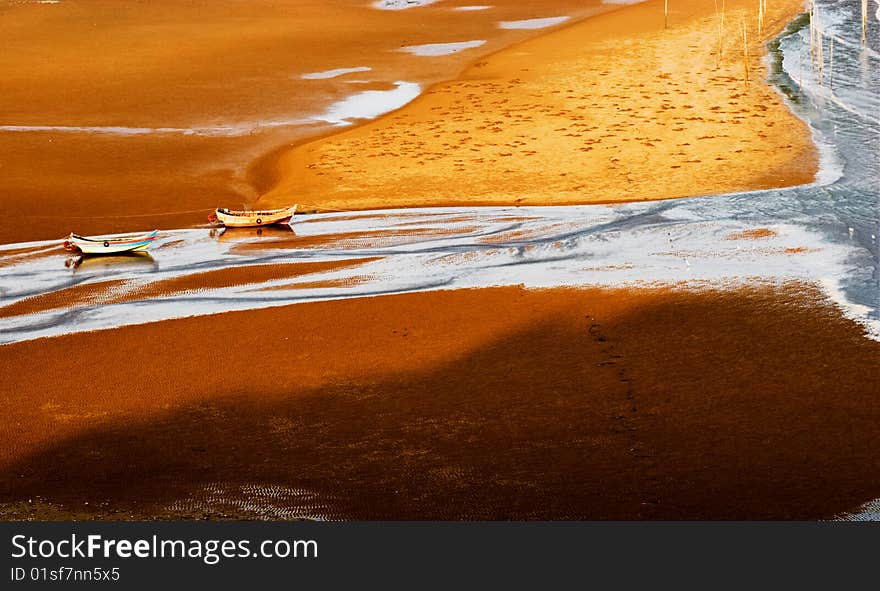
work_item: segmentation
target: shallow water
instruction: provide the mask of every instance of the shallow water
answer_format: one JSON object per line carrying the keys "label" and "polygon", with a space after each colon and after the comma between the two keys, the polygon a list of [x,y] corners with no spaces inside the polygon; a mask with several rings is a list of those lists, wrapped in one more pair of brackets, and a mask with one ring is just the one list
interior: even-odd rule
{"label": "shallow water", "polygon": [[[815,184],[793,188],[708,197],[607,206],[447,208],[311,215],[295,219],[294,233],[218,232],[203,228],[164,232],[147,264],[124,261],[64,266],[69,257],[52,242],[0,246],[0,296],[4,305],[64,288],[114,279],[123,280],[122,292],[172,278],[238,266],[377,257],[364,265],[298,277],[177,293],[107,305],[80,302],[40,312],[0,318],[0,343],[186,316],[282,305],[306,301],[429,290],[522,284],[529,287],[673,284],[694,287],[797,280],[821,285],[830,299],[875,336],[880,335],[880,289],[878,265],[880,146],[878,63],[878,21],[870,20],[868,48],[860,47],[858,13],[853,2],[830,0],[818,3],[823,26],[836,40],[833,88],[819,85],[815,76],[799,76],[801,55],[809,55],[808,31],[791,27],[779,40],[780,67],[771,79],[790,99],[793,110],[809,122],[822,153],[820,178]],[[355,110],[339,107],[337,115],[331,108],[326,119],[344,122]],[[15,252],[29,246],[32,252]]]}
{"label": "shallow water", "polygon": [[868,44],[864,48],[859,41],[861,27],[859,3],[848,0],[827,0],[818,2],[818,21],[826,33],[835,39],[833,80],[830,79],[830,57],[826,40],[825,76],[821,83],[809,67],[809,31],[806,27],[786,33],[780,41],[783,70],[773,79],[782,90],[791,92],[795,112],[806,119],[813,129],[816,140],[824,151],[820,181],[817,185],[767,192],[761,201],[759,215],[769,219],[787,219],[819,234],[829,242],[850,247],[846,271],[840,276],[841,288],[848,301],[869,308],[871,320],[876,324],[880,307],[880,272],[878,246],[880,231],[880,105],[880,79],[876,76],[880,62],[880,19],[868,19]]}
{"label": "shallow water", "polygon": [[439,0],[378,0],[372,3],[372,7],[382,10],[404,10],[428,5],[436,2]]}
{"label": "shallow water", "polygon": [[514,21],[503,21],[499,23],[499,27],[503,29],[539,29],[551,27],[563,23],[571,18],[567,16],[559,16],[557,17],[551,17],[530,19]]}
{"label": "shallow water", "polygon": [[339,68],[318,72],[307,73],[300,76],[302,79],[313,80],[319,80],[335,78],[346,74],[371,71],[372,68],[367,66],[356,66],[358,67]]}
{"label": "shallow water", "polygon": [[331,105],[324,113],[314,116],[313,119],[337,125],[348,125],[355,119],[370,119],[402,107],[419,96],[421,88],[418,83],[402,81],[397,81],[394,88],[389,90],[372,90],[360,92]]}
{"label": "shallow water", "polygon": [[484,45],[486,40],[472,40],[470,41],[456,42],[427,44],[401,47],[399,51],[422,57],[435,57],[449,55]]}

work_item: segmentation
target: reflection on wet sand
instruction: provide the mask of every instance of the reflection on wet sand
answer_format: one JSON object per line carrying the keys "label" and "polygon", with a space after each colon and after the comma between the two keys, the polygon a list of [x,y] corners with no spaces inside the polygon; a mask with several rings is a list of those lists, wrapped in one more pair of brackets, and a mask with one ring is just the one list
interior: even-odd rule
{"label": "reflection on wet sand", "polygon": [[71,311],[81,307],[92,307],[101,306],[108,303],[113,293],[122,289],[126,281],[118,279],[112,279],[87,283],[77,283],[52,291],[22,298],[10,304],[0,306],[0,318],[8,318],[51,311],[66,310]]}
{"label": "reflection on wet sand", "polygon": [[295,237],[296,233],[293,227],[288,224],[275,224],[270,226],[258,227],[251,227],[231,228],[225,227],[212,229],[210,235],[217,238],[219,242],[230,242],[251,241],[255,239],[270,239],[287,240]]}
{"label": "reflection on wet sand", "polygon": [[259,291],[299,290],[351,288],[375,281],[378,278],[374,275],[351,275],[351,276],[313,281],[302,281],[294,283],[287,283],[260,288]]}
{"label": "reflection on wet sand", "polygon": [[[283,264],[236,266],[186,274],[163,279],[146,275],[92,282],[76,282],[60,289],[25,297],[5,306],[0,306],[0,318],[5,318],[63,310],[71,312],[108,307],[116,304],[146,302],[181,296],[199,297],[211,291],[265,284],[307,275],[321,274],[359,266],[378,260],[374,257],[345,260],[296,262]],[[132,264],[137,258],[130,261],[109,260],[123,257],[89,257],[81,262],[95,268],[89,270],[112,268],[121,272],[120,264]],[[158,265],[151,259],[141,259],[137,264],[149,266],[148,272],[158,270]],[[78,322],[75,316],[71,321]]]}
{"label": "reflection on wet sand", "polygon": [[94,255],[82,254],[70,257],[65,260],[65,267],[76,269],[85,268],[95,271],[112,267],[118,269],[123,269],[129,267],[150,267],[156,269],[158,266],[155,260],[149,252],[133,252],[116,255]]}
{"label": "reflection on wet sand", "polygon": [[[562,208],[452,208],[309,215],[294,224],[295,231],[282,226],[224,231],[206,228],[165,232],[151,252],[156,265],[88,265],[64,274],[62,254],[21,261],[5,268],[0,278],[0,292],[8,306],[25,299],[42,297],[78,285],[114,280],[126,281],[126,288],[100,304],[68,314],[54,305],[49,315],[29,306],[30,313],[0,319],[0,339],[4,342],[188,316],[275,306],[322,299],[383,295],[406,292],[518,284],[530,287],[675,284],[692,286],[741,284],[753,281],[797,280],[821,286],[847,314],[877,332],[871,309],[851,305],[841,293],[840,284],[852,271],[853,249],[797,223],[768,218],[750,220],[755,201],[785,198],[781,193],[761,196],[734,196],[612,206],[585,206]],[[308,280],[297,279],[308,271]]]}
{"label": "reflection on wet sand", "polygon": [[133,288],[113,303],[160,298],[183,294],[202,293],[240,286],[258,285],[286,279],[360,266],[379,259],[375,258],[359,258],[345,260],[293,262],[284,264],[252,265],[235,266],[184,275],[146,283]]}
{"label": "reflection on wet sand", "polygon": [[270,249],[355,249],[388,247],[420,242],[452,236],[471,234],[478,228],[474,226],[461,226],[463,227],[443,228],[431,227],[370,230],[343,232],[312,236],[298,236],[294,239],[285,241],[256,242],[252,241],[237,245],[231,251],[236,252],[246,252]]}
{"label": "reflection on wet sand", "polygon": [[20,264],[24,262],[37,260],[42,258],[55,256],[64,251],[60,241],[55,244],[41,244],[36,246],[32,246],[17,248],[16,247],[5,249],[0,253],[0,268]]}

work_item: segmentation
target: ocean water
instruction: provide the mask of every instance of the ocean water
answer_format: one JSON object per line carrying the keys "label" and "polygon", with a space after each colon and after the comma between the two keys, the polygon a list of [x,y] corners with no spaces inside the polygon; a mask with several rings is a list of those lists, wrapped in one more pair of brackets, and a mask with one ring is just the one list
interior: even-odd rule
{"label": "ocean water", "polygon": [[789,98],[794,111],[809,122],[817,142],[823,151],[823,169],[818,185],[767,192],[760,213],[768,219],[784,218],[820,233],[829,241],[853,247],[849,257],[850,268],[840,279],[842,291],[848,301],[870,308],[870,318],[876,322],[880,305],[880,270],[878,248],[880,233],[880,75],[880,14],[869,14],[866,45],[861,44],[860,2],[856,0],[821,0],[816,2],[817,12],[816,21],[827,36],[834,39],[833,80],[831,75],[829,39],[824,44],[825,69],[823,80],[810,70],[809,27],[806,18],[792,25],[781,37],[777,56],[781,56],[781,63],[772,80]]}
{"label": "ocean water", "polygon": [[485,44],[487,40],[472,40],[461,42],[437,43],[409,46],[403,46],[397,50],[403,52],[422,57],[435,57],[449,55],[469,49],[477,48]]}
{"label": "ocean water", "polygon": [[567,21],[571,17],[565,16],[538,18],[513,21],[501,21],[498,26],[503,29],[539,29],[551,27]]}
{"label": "ocean water", "polygon": [[[192,228],[163,232],[150,257],[74,263],[50,241],[0,246],[0,303],[6,304],[70,287],[114,279],[125,281],[114,287],[113,304],[86,301],[0,319],[0,343],[190,316],[321,300],[433,290],[508,285],[532,287],[673,285],[696,289],[768,282],[802,281],[820,286],[847,316],[861,323],[869,337],[880,338],[880,261],[877,242],[880,235],[880,84],[878,80],[880,21],[871,15],[866,47],[860,43],[860,3],[856,0],[819,0],[817,21],[835,41],[833,82],[830,78],[830,45],[826,51],[825,79],[821,81],[809,66],[809,32],[806,19],[798,19],[770,46],[771,80],[797,115],[808,122],[821,153],[821,171],[817,182],[800,187],[697,198],[600,206],[439,208],[311,215],[296,219],[292,231],[237,232]],[[363,265],[292,278],[141,298],[144,287],[167,279],[232,267],[362,258],[375,258]],[[764,237],[759,240],[733,239],[759,229]]]}
{"label": "ocean water", "polygon": [[317,121],[324,121],[336,125],[350,125],[352,119],[370,119],[402,107],[419,96],[422,87],[417,83],[396,80],[394,88],[387,90],[369,90],[351,95],[344,99],[329,106],[325,112],[312,118]]}

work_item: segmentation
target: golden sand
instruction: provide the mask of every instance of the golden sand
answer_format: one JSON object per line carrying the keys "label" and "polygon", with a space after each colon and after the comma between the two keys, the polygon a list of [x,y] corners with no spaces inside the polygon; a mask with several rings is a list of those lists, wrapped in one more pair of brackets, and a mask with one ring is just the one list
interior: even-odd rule
{"label": "golden sand", "polygon": [[0,346],[0,440],[0,514],[7,518],[147,518],[256,517],[254,490],[298,490],[313,495],[312,512],[295,498],[276,500],[286,510],[301,509],[333,518],[378,519],[803,519],[828,517],[880,496],[880,442],[876,436],[880,407],[875,391],[880,375],[880,348],[811,288],[796,285],[701,292],[665,290],[526,290],[511,288],[438,292],[324,302],[176,320]]}
{"label": "golden sand", "polygon": [[769,4],[763,36],[751,34],[751,83],[744,80],[739,24],[744,18],[750,30],[756,26],[755,6],[744,0],[726,1],[723,59],[719,51],[719,17],[706,0],[680,0],[670,4],[669,29],[663,29],[663,1],[653,0],[592,18],[502,51],[471,66],[458,80],[433,86],[425,95],[395,113],[352,130],[298,146],[265,161],[266,184],[276,183],[257,203],[264,208],[299,200],[308,206],[349,209],[413,206],[501,204],[544,205],[658,199],[785,186],[811,182],[818,164],[807,126],[789,111],[778,94],[765,83],[762,42],[776,34],[802,7],[801,0],[782,0]]}
{"label": "golden sand", "polygon": [[777,235],[776,231],[769,228],[758,228],[732,233],[726,237],[727,240],[759,240],[772,237]]}
{"label": "golden sand", "polygon": [[[0,132],[0,207],[0,243],[61,237],[72,231],[87,234],[183,227],[204,222],[208,210],[220,206],[238,208],[257,199],[248,170],[250,163],[281,146],[326,132],[332,127],[324,122],[301,123],[325,111],[328,105],[363,90],[385,88],[399,79],[426,85],[453,78],[474,59],[542,32],[501,30],[495,22],[567,14],[577,19],[610,8],[595,0],[497,0],[490,11],[460,12],[451,9],[458,2],[448,1],[413,10],[381,11],[369,7],[370,0],[247,0],[119,2],[115,0],[65,0],[57,4],[0,2],[0,125],[35,126],[120,126],[132,128],[226,128],[243,135],[186,135],[179,133]],[[419,58],[397,51],[401,46],[485,39],[486,45],[441,58]],[[369,67],[373,70],[324,79],[302,79],[301,75],[349,67]],[[273,122],[293,120],[296,125],[272,128]]]}

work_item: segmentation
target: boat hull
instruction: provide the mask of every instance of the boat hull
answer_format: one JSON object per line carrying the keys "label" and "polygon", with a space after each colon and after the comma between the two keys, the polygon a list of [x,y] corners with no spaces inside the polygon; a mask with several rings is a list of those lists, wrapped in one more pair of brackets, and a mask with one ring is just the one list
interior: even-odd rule
{"label": "boat hull", "polygon": [[278,210],[260,211],[233,211],[222,209],[216,209],[215,214],[217,221],[227,227],[256,227],[277,224],[286,224],[290,222],[297,209],[296,205],[291,207]]}
{"label": "boat hull", "polygon": [[117,245],[110,244],[109,246],[78,243],[77,245],[80,251],[84,254],[116,254],[128,252],[142,252],[147,250],[153,241],[148,241],[143,243],[129,246]]}
{"label": "boat hull", "polygon": [[84,254],[97,255],[107,255],[131,252],[144,252],[152,245],[157,236],[158,232],[154,231],[148,234],[123,236],[85,237],[71,234],[64,246],[72,250],[77,250]]}

